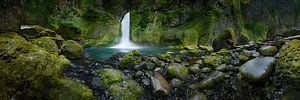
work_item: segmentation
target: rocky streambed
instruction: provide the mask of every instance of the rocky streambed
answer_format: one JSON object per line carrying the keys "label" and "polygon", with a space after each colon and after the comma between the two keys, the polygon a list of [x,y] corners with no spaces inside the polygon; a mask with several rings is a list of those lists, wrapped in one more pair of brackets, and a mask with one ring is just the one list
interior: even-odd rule
{"label": "rocky streambed", "polygon": [[296,99],[300,95],[298,84],[300,76],[300,40],[293,40],[288,43],[282,42],[277,42],[251,43],[247,45],[240,46],[233,49],[225,49],[215,52],[203,48],[195,49],[183,49],[177,52],[170,53],[164,53],[157,56],[142,54],[136,50],[123,54],[122,53],[116,54],[109,58],[101,61],[87,59],[73,60],[71,66],[67,68],[63,71],[65,76],[81,82],[90,87],[97,99],[122,99],[127,100],[136,99],[151,100],[156,99],[179,100],[188,100],[242,99]]}

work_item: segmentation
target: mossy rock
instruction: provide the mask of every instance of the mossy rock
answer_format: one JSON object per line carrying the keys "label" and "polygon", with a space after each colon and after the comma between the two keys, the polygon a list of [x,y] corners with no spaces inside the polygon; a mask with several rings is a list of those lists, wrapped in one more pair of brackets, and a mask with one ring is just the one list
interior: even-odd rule
{"label": "mossy rock", "polygon": [[279,52],[279,57],[277,63],[277,67],[276,65],[275,71],[282,79],[286,80],[298,85],[300,82],[300,57],[299,59],[300,53],[300,40],[292,40],[287,44],[282,47]]}
{"label": "mossy rock", "polygon": [[109,87],[109,91],[112,95],[114,99],[119,100],[138,100],[138,97],[142,94],[144,90],[138,83],[133,80],[128,80],[124,81],[113,84]]}
{"label": "mossy rock", "polygon": [[121,70],[106,68],[102,68],[104,69],[100,69],[95,72],[96,75],[100,78],[99,83],[103,85],[108,86],[114,83],[122,81],[125,79],[125,75]]}
{"label": "mossy rock", "polygon": [[46,28],[36,25],[22,25],[21,28],[22,30],[21,31],[23,36],[24,36],[28,39],[32,39],[42,37],[57,37],[61,39],[62,39],[56,32],[50,29]]}
{"label": "mossy rock", "polygon": [[232,48],[236,43],[236,37],[235,30],[233,28],[230,28],[226,29],[217,36],[216,39],[213,40],[212,46],[214,50],[214,51],[218,51],[222,49],[223,48]]}
{"label": "mossy rock", "polygon": [[71,61],[67,59],[64,55],[60,55],[57,61],[57,62],[59,65],[60,67],[61,65],[61,70],[60,68],[61,71],[70,66],[71,65]]}
{"label": "mossy rock", "polygon": [[167,72],[171,77],[175,77],[185,80],[187,79],[189,75],[189,71],[187,67],[177,63],[176,63],[169,65],[167,68]]}
{"label": "mossy rock", "polygon": [[33,39],[32,38],[31,43],[43,48],[45,48],[45,50],[52,54],[54,54],[58,55],[59,52],[58,47],[55,42],[55,40],[54,42],[51,38],[47,37],[40,37],[42,38]]}
{"label": "mossy rock", "polygon": [[200,87],[204,89],[210,89],[214,87],[212,86],[214,86],[218,83],[222,81],[224,79],[225,75],[223,72],[216,71],[212,73],[211,73],[208,77],[201,81],[200,82]]}
{"label": "mossy rock", "polygon": [[140,55],[138,50],[134,50],[128,53],[123,56],[120,62],[120,64],[122,67],[133,68],[135,65],[136,64],[141,62],[142,61],[142,57]]}
{"label": "mossy rock", "polygon": [[268,56],[273,56],[278,53],[278,50],[276,46],[264,46],[260,48],[259,51],[261,55]]}
{"label": "mossy rock", "polygon": [[64,42],[61,47],[62,53],[69,59],[76,59],[80,58],[83,52],[83,47],[75,41],[71,40],[68,40]]}
{"label": "mossy rock", "polygon": [[203,62],[208,65],[214,67],[216,67],[220,65],[229,61],[231,59],[229,57],[220,55],[214,53],[212,54],[204,57],[204,58]]}
{"label": "mossy rock", "polygon": [[[15,93],[18,89],[22,88],[23,93],[17,94],[17,97],[25,99],[44,99],[48,98],[47,89],[54,88],[53,86],[55,82],[52,82],[53,80],[60,79],[62,74],[62,67],[68,63],[67,59],[62,60],[58,55],[52,54],[48,52],[43,48],[36,46],[32,44],[22,37],[15,33],[0,33],[0,63],[1,67],[0,72],[0,82],[1,93],[3,88],[5,90],[3,94],[9,96]],[[24,84],[27,84],[25,88]]]}
{"label": "mossy rock", "polygon": [[93,96],[93,93],[91,89],[90,89],[86,86],[81,83],[72,80],[66,79],[59,79],[56,87],[51,89],[50,88],[49,95],[48,93],[50,99],[55,100],[88,100],[96,100],[96,97]]}

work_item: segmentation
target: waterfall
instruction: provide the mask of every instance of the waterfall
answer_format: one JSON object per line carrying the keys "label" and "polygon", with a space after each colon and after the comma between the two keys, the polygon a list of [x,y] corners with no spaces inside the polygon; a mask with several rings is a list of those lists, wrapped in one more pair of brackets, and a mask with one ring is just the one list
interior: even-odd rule
{"label": "waterfall", "polygon": [[141,48],[139,46],[135,44],[130,41],[130,12],[128,12],[124,17],[122,20],[121,25],[121,34],[122,32],[120,40],[118,44],[111,47],[111,48],[126,49],[137,49]]}

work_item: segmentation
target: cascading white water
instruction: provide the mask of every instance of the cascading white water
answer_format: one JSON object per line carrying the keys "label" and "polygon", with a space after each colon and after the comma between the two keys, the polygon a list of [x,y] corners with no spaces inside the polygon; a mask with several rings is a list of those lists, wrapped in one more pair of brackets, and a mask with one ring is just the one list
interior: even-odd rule
{"label": "cascading white water", "polygon": [[137,49],[141,48],[141,47],[135,44],[130,41],[130,12],[128,12],[124,17],[121,24],[121,34],[122,32],[121,38],[118,44],[111,47],[111,48],[124,49]]}

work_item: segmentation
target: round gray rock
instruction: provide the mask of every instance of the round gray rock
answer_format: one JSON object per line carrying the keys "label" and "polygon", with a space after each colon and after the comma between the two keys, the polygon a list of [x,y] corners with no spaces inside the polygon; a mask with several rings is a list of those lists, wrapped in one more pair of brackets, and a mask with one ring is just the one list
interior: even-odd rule
{"label": "round gray rock", "polygon": [[268,77],[272,70],[275,63],[275,60],[277,60],[273,57],[259,57],[261,58],[256,58],[249,61],[244,64],[240,67],[240,72],[243,77],[250,80],[251,81],[260,81],[267,77]]}

